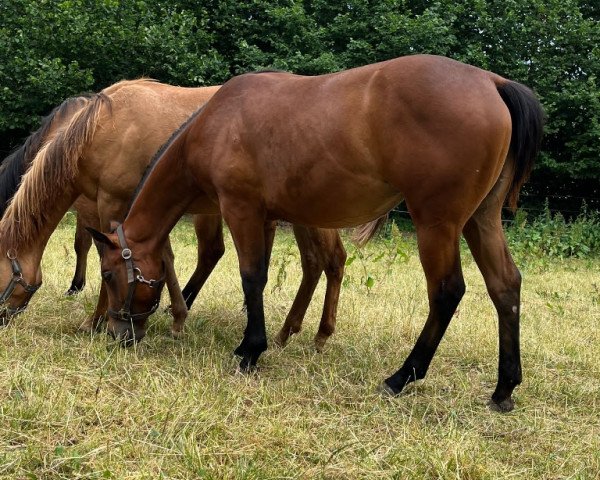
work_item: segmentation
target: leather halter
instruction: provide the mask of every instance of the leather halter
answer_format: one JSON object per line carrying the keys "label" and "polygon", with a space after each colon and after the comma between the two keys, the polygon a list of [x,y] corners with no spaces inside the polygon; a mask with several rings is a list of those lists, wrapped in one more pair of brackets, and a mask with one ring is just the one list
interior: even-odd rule
{"label": "leather halter", "polygon": [[155,312],[159,306],[160,296],[150,310],[146,312],[131,314],[131,305],[135,290],[137,284],[142,283],[147,285],[151,288],[159,288],[164,282],[165,276],[157,280],[152,279],[146,280],[143,276],[139,268],[134,266],[131,251],[128,247],[125,238],[122,225],[119,225],[116,230],[120,246],[122,250],[121,255],[125,262],[127,271],[128,291],[123,307],[118,311],[108,309],[108,314],[117,321],[124,321],[129,323],[141,318],[145,318]]}
{"label": "leather halter", "polygon": [[16,315],[24,311],[27,307],[29,300],[28,300],[21,306],[14,308],[7,304],[8,301],[15,289],[17,285],[20,285],[24,290],[32,295],[38,290],[41,284],[29,284],[24,280],[21,267],[16,257],[16,251],[13,249],[9,249],[6,254],[11,263],[11,265],[13,276],[0,296],[0,306],[10,314],[8,315]]}

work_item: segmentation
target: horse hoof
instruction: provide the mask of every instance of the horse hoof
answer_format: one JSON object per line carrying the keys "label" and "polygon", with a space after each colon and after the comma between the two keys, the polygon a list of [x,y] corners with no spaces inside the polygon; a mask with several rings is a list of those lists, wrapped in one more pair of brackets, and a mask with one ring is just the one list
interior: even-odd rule
{"label": "horse hoof", "polygon": [[181,329],[177,330],[173,328],[171,330],[171,337],[174,339],[179,339],[183,336],[183,332]]}
{"label": "horse hoof", "polygon": [[394,397],[398,395],[385,381],[381,383],[380,383],[376,389],[376,392],[385,397]]}
{"label": "horse hoof", "polygon": [[315,337],[314,342],[316,350],[318,353],[322,353],[326,342],[328,338],[329,337],[322,336],[318,334]]}
{"label": "horse hoof", "polygon": [[257,371],[257,367],[255,363],[256,362],[253,362],[251,358],[247,357],[243,357],[238,367],[237,371],[240,373],[245,374],[249,374]]}
{"label": "horse hoof", "polygon": [[281,331],[274,337],[273,341],[276,347],[282,348],[285,347],[289,338],[290,337],[286,335]]}
{"label": "horse hoof", "polygon": [[511,396],[499,402],[492,399],[488,402],[488,407],[493,411],[501,413],[506,413],[511,411],[514,409],[515,403]]}
{"label": "horse hoof", "polygon": [[94,333],[95,329],[91,321],[87,320],[81,324],[78,328],[78,331],[82,333],[89,334]]}

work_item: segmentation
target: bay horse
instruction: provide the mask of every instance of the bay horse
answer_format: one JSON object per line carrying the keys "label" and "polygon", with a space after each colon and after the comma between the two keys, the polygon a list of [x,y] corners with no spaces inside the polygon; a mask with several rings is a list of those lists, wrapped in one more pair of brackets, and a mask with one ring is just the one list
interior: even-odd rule
{"label": "bay horse", "polygon": [[[151,166],[123,224],[113,233],[92,232],[97,241],[103,243],[102,276],[108,290],[110,312],[108,333],[125,341],[139,340],[144,334],[144,319],[160,293],[158,281],[164,274],[160,253],[172,227],[186,210],[206,214],[220,212],[229,226],[236,247],[247,308],[247,327],[236,353],[241,357],[240,370],[252,369],[267,345],[262,294],[267,280],[266,226],[274,219],[327,228],[348,227],[375,220],[404,199],[415,225],[421,263],[426,277],[430,312],[416,344],[401,368],[383,382],[382,390],[396,396],[408,383],[424,377],[435,352],[465,291],[458,242],[462,232],[482,273],[499,318],[499,357],[498,382],[490,405],[502,412],[513,409],[512,391],[522,380],[519,343],[520,275],[508,251],[501,224],[501,211],[505,198],[514,209],[520,189],[530,172],[540,146],[543,127],[543,111],[534,94],[526,87],[496,74],[443,57],[417,54],[327,75],[310,77],[273,72],[240,75],[228,81],[194,117]],[[121,315],[126,311],[146,312],[133,323]],[[139,269],[141,279],[128,282],[128,270]],[[132,261],[123,261],[122,252],[132,251]]]}
{"label": "bay horse", "polygon": [[[0,184],[5,186],[5,205],[14,196],[0,224],[0,254],[10,258],[0,264],[1,303],[5,303],[3,322],[8,320],[9,313],[23,311],[41,279],[40,260],[47,241],[68,208],[75,201],[78,228],[76,250],[84,265],[91,238],[81,226],[108,228],[110,219],[123,219],[136,186],[156,151],[191,114],[217,91],[219,87],[181,88],[143,79],[117,83],[98,94],[69,100],[55,110],[17,152],[4,163],[8,179],[0,174]],[[320,326],[314,343],[319,351],[335,328],[336,311],[345,260],[345,252],[337,231],[293,226],[301,254],[303,279],[294,303],[278,337],[279,343],[285,344],[290,334],[300,331],[303,318],[322,271],[327,275],[327,292]],[[180,334],[188,310],[202,286],[223,254],[224,248],[221,215],[195,215],[194,224],[198,239],[198,261],[196,269],[182,293],[175,277],[172,254],[167,244],[165,257],[166,279],[172,299],[171,308],[174,317],[173,334]],[[94,313],[80,328],[86,332],[95,328],[106,311],[105,288],[102,284],[98,304]],[[269,251],[272,245],[275,228],[274,224],[270,226]],[[22,176],[22,186],[14,192]]]}

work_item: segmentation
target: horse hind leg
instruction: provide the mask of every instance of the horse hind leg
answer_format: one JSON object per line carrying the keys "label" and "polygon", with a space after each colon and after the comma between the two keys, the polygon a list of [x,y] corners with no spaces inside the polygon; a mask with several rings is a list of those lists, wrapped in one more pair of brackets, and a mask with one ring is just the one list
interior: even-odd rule
{"label": "horse hind leg", "polygon": [[321,319],[317,333],[314,340],[317,352],[321,352],[327,340],[335,331],[337,316],[337,310],[344,272],[345,265],[347,254],[337,230],[322,230],[323,234],[327,239],[327,248],[321,251],[325,265],[325,273],[327,282],[324,305]]}
{"label": "horse hind leg", "polygon": [[68,296],[74,295],[82,291],[85,285],[86,279],[87,262],[88,254],[92,244],[92,237],[85,229],[80,215],[78,213],[77,218],[75,235],[74,248],[76,255],[76,266],[74,275],[70,287],[65,294]]}
{"label": "horse hind leg", "polygon": [[399,394],[408,383],[424,378],[437,348],[465,291],[465,286],[462,274],[459,251],[459,241],[460,229],[457,225],[450,223],[437,224],[434,226],[424,227],[415,222],[417,229],[417,234],[420,258],[426,276],[430,311],[424,327],[413,349],[400,369],[386,380],[381,388],[385,391],[392,394]]}
{"label": "horse hind leg", "polygon": [[198,256],[196,268],[192,275],[185,286],[182,292],[188,310],[190,309],[199,292],[223,255],[225,251],[223,236],[222,219],[221,215],[194,215],[194,224],[198,245]]}
{"label": "horse hind leg", "polygon": [[491,398],[490,407],[496,410],[504,412],[512,410],[514,406],[512,395],[514,388],[523,381],[520,358],[519,330],[521,276],[507,248],[501,221],[501,212],[504,196],[493,190],[466,224],[463,232],[475,260],[484,278],[488,292],[497,311],[499,323],[499,349],[498,382],[495,390]]}
{"label": "horse hind leg", "polygon": [[302,279],[297,293],[291,308],[279,332],[275,337],[274,342],[281,347],[285,346],[290,336],[301,331],[303,320],[321,275],[325,267],[321,253],[319,229],[294,225],[293,230],[300,253],[302,272]]}
{"label": "horse hind leg", "polygon": [[276,345],[284,346],[291,335],[299,332],[302,327],[303,320],[321,275],[324,270],[327,277],[327,285],[322,315],[318,331],[315,337],[315,348],[320,352],[335,329],[337,308],[346,257],[346,253],[340,238],[336,230],[320,229],[294,225],[294,232],[300,252],[303,275],[300,286],[289,313],[281,329],[275,338]]}

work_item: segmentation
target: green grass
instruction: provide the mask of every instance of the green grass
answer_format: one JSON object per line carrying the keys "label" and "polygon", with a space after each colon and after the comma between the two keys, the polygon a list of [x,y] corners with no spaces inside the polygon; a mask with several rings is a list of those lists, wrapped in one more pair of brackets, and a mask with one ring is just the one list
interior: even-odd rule
{"label": "green grass", "polygon": [[[391,242],[377,241],[367,246],[364,257],[349,264],[338,315],[338,328],[321,355],[314,352],[312,340],[318,324],[324,291],[322,280],[307,316],[304,329],[283,349],[271,348],[261,357],[259,373],[247,376],[235,373],[237,362],[231,352],[239,343],[245,323],[236,255],[229,238],[226,253],[191,311],[183,338],[175,341],[169,337],[170,318],[163,312],[153,315],[147,337],[137,349],[125,350],[109,344],[105,335],[86,336],[76,333],[77,326],[93,309],[99,284],[96,254],[91,256],[88,286],[78,298],[63,297],[73,273],[72,226],[65,221],[52,238],[43,260],[44,284],[26,312],[0,333],[0,479],[99,478],[132,479],[395,478],[599,478],[600,464],[600,260],[553,260],[524,267],[522,323],[523,384],[516,389],[516,409],[507,415],[491,412],[486,405],[495,385],[497,362],[497,320],[482,280],[468,252],[463,255],[467,292],[433,362],[427,377],[393,400],[374,393],[378,383],[400,366],[424,323],[427,307],[423,274],[410,237],[401,243],[405,255],[390,256]],[[300,273],[297,250],[289,248],[292,235],[278,231],[265,303],[269,337],[277,332],[295,295]],[[181,282],[187,279],[195,263],[195,242],[190,224],[178,225],[173,235]],[[370,290],[365,286],[365,274],[373,279]],[[273,289],[280,269],[280,288]]]}

